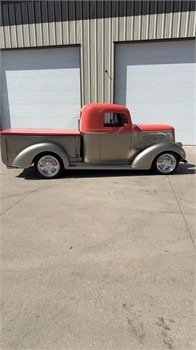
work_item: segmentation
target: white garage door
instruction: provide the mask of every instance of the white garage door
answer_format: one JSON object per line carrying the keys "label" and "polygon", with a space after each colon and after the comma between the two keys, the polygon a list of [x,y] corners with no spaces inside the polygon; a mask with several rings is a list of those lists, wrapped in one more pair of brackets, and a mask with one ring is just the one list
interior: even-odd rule
{"label": "white garage door", "polygon": [[15,128],[21,127],[52,128],[77,128],[77,122],[81,105],[80,94],[80,78],[79,47],[70,47],[68,48],[58,48],[2,51],[1,54],[1,107],[2,127],[6,128],[10,127]]}
{"label": "white garage door", "polygon": [[115,85],[115,102],[126,105],[131,111],[134,123],[159,123],[170,124],[174,126],[176,130],[176,141],[180,141],[188,145],[196,143],[196,138],[194,124],[196,108],[194,107],[196,91],[194,91],[195,65],[195,43],[192,39],[187,41],[177,41],[145,43],[118,44],[116,48]]}

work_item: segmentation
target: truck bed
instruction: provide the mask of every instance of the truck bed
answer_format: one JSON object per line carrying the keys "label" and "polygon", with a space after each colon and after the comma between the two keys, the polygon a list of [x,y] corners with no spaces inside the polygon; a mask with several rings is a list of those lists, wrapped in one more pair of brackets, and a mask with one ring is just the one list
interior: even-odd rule
{"label": "truck bed", "polygon": [[17,155],[29,146],[45,142],[49,142],[58,145],[67,155],[71,162],[72,161],[79,160],[81,156],[81,138],[79,130],[70,130],[48,129],[6,129],[0,132],[1,136],[1,151],[3,163],[8,166],[12,166],[13,161]]}

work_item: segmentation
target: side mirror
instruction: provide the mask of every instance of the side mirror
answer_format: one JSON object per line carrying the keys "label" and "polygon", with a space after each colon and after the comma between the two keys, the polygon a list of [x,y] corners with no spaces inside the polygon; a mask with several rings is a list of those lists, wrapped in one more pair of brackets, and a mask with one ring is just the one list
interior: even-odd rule
{"label": "side mirror", "polygon": [[124,125],[124,127],[129,129],[129,127],[128,123],[124,123],[123,127]]}

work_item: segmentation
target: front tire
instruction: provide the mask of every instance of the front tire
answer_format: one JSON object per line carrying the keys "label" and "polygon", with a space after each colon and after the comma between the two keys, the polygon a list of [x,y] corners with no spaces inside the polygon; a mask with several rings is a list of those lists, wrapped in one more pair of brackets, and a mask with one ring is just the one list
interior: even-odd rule
{"label": "front tire", "polygon": [[43,178],[50,179],[58,178],[60,176],[64,169],[63,164],[61,160],[57,155],[48,153],[47,153],[37,156],[34,162],[35,169],[39,176]]}
{"label": "front tire", "polygon": [[164,175],[168,175],[174,173],[177,169],[179,164],[179,160],[176,154],[171,152],[165,152],[163,153],[158,155],[154,160],[152,166],[153,171],[158,174]]}

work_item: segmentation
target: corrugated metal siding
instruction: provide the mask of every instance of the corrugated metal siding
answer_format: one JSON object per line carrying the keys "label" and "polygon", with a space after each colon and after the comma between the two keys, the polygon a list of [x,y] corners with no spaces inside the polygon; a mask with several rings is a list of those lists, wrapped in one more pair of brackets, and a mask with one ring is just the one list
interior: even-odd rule
{"label": "corrugated metal siding", "polygon": [[[92,102],[112,102],[114,91],[114,43],[120,41],[156,40],[163,39],[191,38],[196,36],[196,11],[186,11],[185,7],[181,13],[180,7],[174,12],[172,6],[174,6],[173,2],[166,2],[160,1],[159,5],[155,2],[152,9],[152,2],[147,1],[145,2],[138,2],[137,8],[131,9],[134,2],[122,2],[120,12],[125,13],[133,11],[137,11],[138,15],[134,16],[125,16],[115,17],[115,12],[119,2],[113,2],[112,7],[108,7],[108,14],[112,13],[112,17],[99,18],[79,20],[52,22],[54,15],[54,9],[50,6],[50,13],[45,12],[45,17],[43,23],[20,24],[16,25],[2,26],[0,29],[0,44],[2,49],[32,47],[37,47],[81,44],[81,68],[82,104]],[[76,5],[71,2],[63,1],[62,7],[58,8],[58,16],[62,19],[62,11],[67,11]],[[94,7],[89,7],[89,12],[85,14],[87,18],[96,17],[96,11],[101,12],[101,8]],[[34,8],[31,1],[32,13],[36,12],[37,18],[41,17],[41,3]],[[18,22],[27,9],[19,4],[17,10]],[[6,16],[14,17],[14,7],[10,11]],[[72,8],[71,12],[79,17],[80,11],[76,14],[76,8]],[[180,6],[177,3],[175,0],[175,6]],[[164,6],[157,11],[158,7]],[[51,20],[46,22],[47,17]],[[146,13],[141,16],[140,13]],[[80,6],[79,1],[77,6]],[[138,6],[143,6],[142,9]]]}

